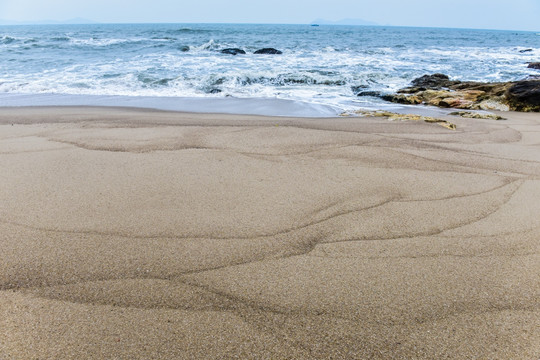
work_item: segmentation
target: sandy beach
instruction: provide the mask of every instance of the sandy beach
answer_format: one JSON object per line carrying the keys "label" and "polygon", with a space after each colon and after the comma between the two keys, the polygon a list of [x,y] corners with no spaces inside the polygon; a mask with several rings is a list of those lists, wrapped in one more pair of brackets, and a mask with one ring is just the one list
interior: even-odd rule
{"label": "sandy beach", "polygon": [[498,359],[540,359],[540,114],[505,112],[503,121],[443,117],[458,127],[455,131],[424,121],[392,121],[377,117],[297,118],[220,114],[200,114],[126,108],[74,107],[0,108],[0,359]]}

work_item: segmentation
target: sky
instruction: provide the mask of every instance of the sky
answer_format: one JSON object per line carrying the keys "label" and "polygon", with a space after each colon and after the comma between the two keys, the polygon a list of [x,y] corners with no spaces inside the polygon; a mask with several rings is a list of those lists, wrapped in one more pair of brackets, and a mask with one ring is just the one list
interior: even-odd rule
{"label": "sky", "polygon": [[0,0],[0,19],[15,21],[65,20],[79,17],[105,23],[259,23],[300,24],[309,23],[318,18],[335,21],[345,18],[354,18],[375,22],[381,25],[470,28],[540,31],[540,0],[455,0],[449,1],[431,0],[241,0],[51,0]]}

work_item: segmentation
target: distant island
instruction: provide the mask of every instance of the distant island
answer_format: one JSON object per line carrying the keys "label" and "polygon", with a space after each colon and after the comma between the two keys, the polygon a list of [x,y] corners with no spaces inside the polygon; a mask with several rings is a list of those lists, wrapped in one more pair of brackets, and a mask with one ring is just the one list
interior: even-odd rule
{"label": "distant island", "polygon": [[347,18],[342,20],[334,21],[323,19],[317,19],[311,22],[312,25],[347,25],[373,26],[377,26],[381,25],[375,22],[368,21],[361,19],[355,19]]}

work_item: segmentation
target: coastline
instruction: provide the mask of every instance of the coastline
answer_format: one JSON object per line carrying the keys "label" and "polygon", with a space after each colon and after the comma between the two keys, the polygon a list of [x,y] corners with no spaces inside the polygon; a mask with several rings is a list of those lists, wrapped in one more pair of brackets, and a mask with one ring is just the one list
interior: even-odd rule
{"label": "coastline", "polygon": [[[9,93],[0,95],[0,108],[20,108],[45,107],[58,108],[65,107],[126,108],[189,113],[208,114],[249,115],[272,117],[315,118],[331,118],[340,116],[347,113],[352,114],[358,111],[374,112],[379,111],[388,111],[403,114],[412,114],[426,116],[446,116],[457,109],[446,108],[424,105],[403,104],[384,101],[374,98],[367,101],[363,98],[357,101],[343,102],[341,106],[296,100],[276,98],[252,97],[239,98],[233,97],[178,97],[144,96],[96,95],[62,94],[28,94]],[[487,111],[479,111],[471,110],[474,112],[487,113]]]}
{"label": "coastline", "polygon": [[297,117],[178,112],[122,107],[0,107],[0,240],[3,251],[0,265],[0,358],[56,358],[64,356],[91,358],[332,358],[536,358],[540,353],[540,251],[538,240],[540,233],[540,153],[539,114],[504,112],[505,121],[442,116],[458,126],[455,131],[422,121],[392,121],[378,117]]}
{"label": "coastline", "polygon": [[0,107],[52,106],[53,107],[70,106],[117,107],[151,109],[168,111],[202,113],[218,113],[273,116],[314,117],[331,117],[339,115],[339,110],[327,105],[285,99],[271,98],[200,97],[129,96],[109,95],[46,94],[45,94],[0,94]]}

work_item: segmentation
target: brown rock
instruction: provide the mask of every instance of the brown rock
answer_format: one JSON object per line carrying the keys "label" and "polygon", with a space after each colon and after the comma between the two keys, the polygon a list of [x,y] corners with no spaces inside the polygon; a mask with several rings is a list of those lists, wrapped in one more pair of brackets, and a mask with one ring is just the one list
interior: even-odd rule
{"label": "brown rock", "polygon": [[485,100],[480,102],[480,103],[474,105],[471,109],[476,110],[485,110],[492,111],[490,110],[503,111],[509,111],[510,107],[506,104],[504,103],[506,99],[502,98],[493,98],[491,99]]}
{"label": "brown rock", "polygon": [[458,116],[466,118],[479,119],[502,120],[506,120],[507,119],[495,114],[485,113],[480,113],[464,111],[458,111],[460,112],[455,112],[448,114],[454,116]]}
{"label": "brown rock", "polygon": [[415,95],[395,94],[393,95],[383,95],[381,98],[384,100],[391,102],[402,104],[406,104],[415,105],[423,103],[423,99],[419,96]]}
{"label": "brown rock", "polygon": [[434,106],[451,108],[481,110],[496,110],[505,111],[509,110],[522,111],[540,111],[540,79],[531,79],[515,82],[488,83],[476,82],[465,82],[449,80],[448,76],[440,74],[422,76],[411,83],[415,86],[402,89],[396,94],[384,96],[382,99],[393,102],[407,104],[416,104],[423,103]]}
{"label": "brown rock", "polygon": [[473,101],[457,97],[448,97],[450,98],[445,98],[439,101],[439,107],[455,108],[460,109],[470,109],[471,107],[474,103]]}

